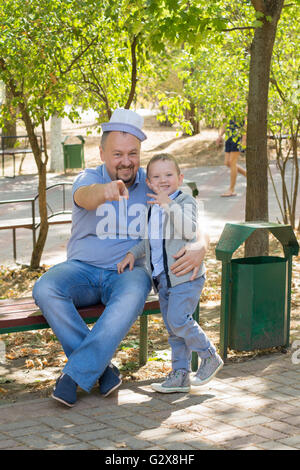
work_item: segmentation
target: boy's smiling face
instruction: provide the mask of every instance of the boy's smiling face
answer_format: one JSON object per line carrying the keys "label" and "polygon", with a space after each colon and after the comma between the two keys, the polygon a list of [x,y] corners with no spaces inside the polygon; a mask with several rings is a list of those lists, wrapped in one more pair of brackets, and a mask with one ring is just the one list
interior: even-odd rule
{"label": "boy's smiling face", "polygon": [[165,192],[169,195],[175,192],[179,188],[183,181],[184,176],[181,174],[179,174],[173,161],[165,160],[159,160],[152,163],[151,164],[148,170],[147,183],[150,189],[157,194],[161,192]]}

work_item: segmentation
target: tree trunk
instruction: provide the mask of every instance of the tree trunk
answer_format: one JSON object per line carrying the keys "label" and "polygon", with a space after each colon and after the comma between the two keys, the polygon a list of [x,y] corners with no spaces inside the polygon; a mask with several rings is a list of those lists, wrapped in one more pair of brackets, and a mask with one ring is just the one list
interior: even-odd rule
{"label": "tree trunk", "polygon": [[51,154],[50,167],[50,171],[57,172],[59,173],[64,171],[64,160],[62,146],[61,118],[56,115],[51,116],[51,120],[50,143]]}
{"label": "tree trunk", "polygon": [[[296,130],[294,134],[292,127],[291,130],[291,138],[292,152],[294,169],[295,173],[294,178],[295,178],[294,183],[292,199],[291,204],[292,208],[291,209],[291,224],[294,229],[296,225],[296,210],[298,193],[299,183],[299,170],[298,155],[297,146],[298,140],[299,122]],[[299,228],[300,226],[300,220],[299,222]]]}
{"label": "tree trunk", "polygon": [[[25,100],[20,105],[22,116],[26,129],[31,147],[38,170],[39,181],[38,188],[38,192],[39,196],[38,200],[39,204],[39,211],[40,223],[38,239],[36,242],[32,253],[30,267],[34,269],[39,267],[42,254],[47,237],[48,229],[47,205],[46,196],[46,177],[47,169],[46,171],[47,163],[47,152],[45,151],[45,158],[43,162],[42,153],[38,143],[38,140],[35,134],[35,129],[26,107]],[[46,151],[46,142],[43,143]]]}
{"label": "tree trunk", "polygon": [[34,269],[39,267],[42,255],[46,241],[48,232],[48,222],[47,211],[46,188],[46,166],[43,162],[39,169],[39,177],[38,192],[39,196],[38,200],[39,204],[39,211],[41,223],[39,230],[39,235],[35,245],[31,256],[31,260],[30,267]]}
{"label": "tree trunk", "polygon": [[[187,119],[190,123],[192,127],[192,135],[195,135],[200,133],[200,123],[197,119],[196,114],[196,106],[194,103],[190,102],[190,110],[186,110],[185,115],[186,121]],[[183,135],[187,135],[189,134],[185,134]]]}
{"label": "tree trunk", "polygon": [[[125,109],[129,109],[135,95],[137,80],[137,60],[136,53],[138,34],[136,37],[135,35],[131,44],[131,86],[129,94],[127,101],[125,105]],[[109,118],[110,120],[110,115]]]}
{"label": "tree trunk", "polygon": [[[247,173],[246,208],[245,221],[268,221],[268,168],[267,145],[267,119],[268,95],[271,61],[277,26],[284,0],[252,0],[253,7],[265,15],[262,26],[256,28],[251,47],[251,55],[249,79],[247,134],[246,165]],[[256,256],[268,253],[268,233],[264,231],[257,231],[245,242],[245,256]],[[266,16],[272,17],[271,21],[266,20]]]}
{"label": "tree trunk", "polygon": [[[7,86],[5,88],[5,105],[9,107],[11,113],[10,115],[10,119],[6,119],[3,126],[2,131],[2,136],[16,136],[17,132],[16,115],[16,110],[12,107],[11,103],[13,96],[11,92]],[[10,148],[14,147],[16,140],[17,139],[4,139],[3,146],[5,148]]]}

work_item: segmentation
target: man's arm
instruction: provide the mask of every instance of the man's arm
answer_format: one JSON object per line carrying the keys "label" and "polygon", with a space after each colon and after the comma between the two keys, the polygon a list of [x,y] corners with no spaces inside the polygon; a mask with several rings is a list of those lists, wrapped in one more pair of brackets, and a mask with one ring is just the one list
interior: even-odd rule
{"label": "man's arm", "polygon": [[117,180],[109,183],[103,184],[94,184],[86,186],[82,186],[75,191],[74,196],[74,200],[77,205],[87,210],[96,210],[98,206],[106,202],[115,200],[119,201],[123,197],[128,198],[128,191],[123,181]]}

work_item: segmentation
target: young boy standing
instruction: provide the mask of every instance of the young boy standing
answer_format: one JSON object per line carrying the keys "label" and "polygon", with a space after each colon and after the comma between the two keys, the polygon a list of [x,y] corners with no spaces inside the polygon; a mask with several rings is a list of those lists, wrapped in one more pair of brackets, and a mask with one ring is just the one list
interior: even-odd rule
{"label": "young boy standing", "polygon": [[[176,161],[173,157],[167,154],[161,154],[153,157],[147,165],[147,184],[154,194],[148,194],[153,200],[149,201],[148,222],[148,238],[143,239],[139,244],[135,245],[118,266],[118,272],[122,273],[127,265],[132,270],[136,259],[146,256],[146,266],[152,278],[154,287],[158,292],[161,311],[169,336],[169,342],[172,353],[172,372],[168,375],[163,383],[155,383],[151,385],[154,390],[162,393],[183,392],[189,392],[191,384],[197,386],[209,382],[223,366],[223,362],[204,332],[192,316],[198,304],[205,280],[205,270],[202,264],[196,279],[190,281],[190,274],[178,277],[170,272],[170,266],[174,261],[173,255],[188,242],[196,241],[197,225],[197,203],[192,196],[183,193],[178,189],[184,180]],[[196,351],[201,359],[201,364],[194,377],[190,378],[190,367],[192,351]]]}

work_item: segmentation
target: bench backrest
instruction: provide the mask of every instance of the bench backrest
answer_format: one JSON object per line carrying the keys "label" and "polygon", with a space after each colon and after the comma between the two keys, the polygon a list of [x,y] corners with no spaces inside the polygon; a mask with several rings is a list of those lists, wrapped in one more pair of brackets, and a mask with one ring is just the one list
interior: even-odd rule
{"label": "bench backrest", "polygon": [[[0,147],[2,151],[9,149],[20,149],[24,150],[31,149],[30,143],[28,135],[16,135],[12,136],[0,135],[1,144]],[[38,144],[41,150],[42,150],[43,147],[42,136],[36,136],[38,141]]]}

